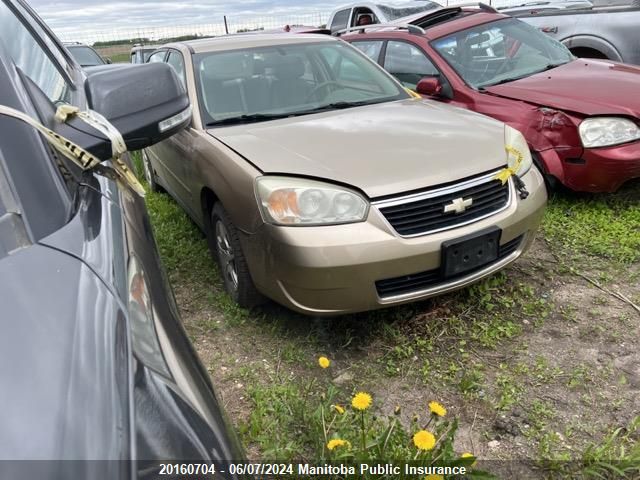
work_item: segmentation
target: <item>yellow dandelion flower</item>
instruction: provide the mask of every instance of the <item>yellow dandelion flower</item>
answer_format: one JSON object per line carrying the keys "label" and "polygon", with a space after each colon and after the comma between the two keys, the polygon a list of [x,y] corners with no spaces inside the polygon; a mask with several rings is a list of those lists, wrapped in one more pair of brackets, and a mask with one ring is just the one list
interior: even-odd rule
{"label": "yellow dandelion flower", "polygon": [[329,367],[331,362],[330,361],[327,357],[321,356],[320,358],[319,356],[318,362],[321,368],[325,369]]}
{"label": "yellow dandelion flower", "polygon": [[435,436],[431,432],[424,430],[420,430],[413,436],[413,440],[414,444],[418,449],[426,451],[432,450],[435,446],[436,442]]}
{"label": "yellow dandelion flower", "polygon": [[[461,455],[461,458],[466,458],[475,457],[475,455],[471,453],[467,452],[466,452]],[[475,466],[477,462],[475,460],[471,465],[471,466]]]}
{"label": "yellow dandelion flower", "polygon": [[327,444],[327,446],[328,450],[332,451],[337,448],[340,447],[345,447],[350,448],[351,444],[347,441],[342,439],[331,439]]}
{"label": "yellow dandelion flower", "polygon": [[345,413],[345,409],[340,405],[334,405],[333,407],[336,412],[341,415]]}
{"label": "yellow dandelion flower", "polygon": [[443,417],[446,415],[447,411],[445,407],[437,401],[433,401],[429,403],[429,407],[431,414],[441,417]]}
{"label": "yellow dandelion flower", "polygon": [[444,480],[444,476],[440,474],[430,474],[426,476],[424,480]]}
{"label": "yellow dandelion flower", "polygon": [[358,392],[352,399],[352,407],[358,410],[363,411],[367,409],[371,406],[372,402],[372,398],[370,394],[363,392]]}

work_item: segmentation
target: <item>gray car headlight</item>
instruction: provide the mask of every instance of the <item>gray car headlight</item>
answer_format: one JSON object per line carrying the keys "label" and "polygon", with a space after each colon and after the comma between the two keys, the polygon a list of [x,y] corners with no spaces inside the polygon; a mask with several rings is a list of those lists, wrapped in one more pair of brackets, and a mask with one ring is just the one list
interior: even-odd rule
{"label": "gray car headlight", "polygon": [[579,133],[584,147],[587,148],[610,146],[621,144],[640,139],[640,128],[632,121],[628,119],[619,117],[597,117],[585,119],[579,126]]}
{"label": "gray car headlight", "polygon": [[296,226],[307,226],[352,223],[364,221],[367,215],[369,206],[369,202],[356,192],[342,187],[318,181],[291,177],[267,176],[258,178],[256,182],[256,192],[263,216],[267,222],[279,225]]}
{"label": "gray car headlight", "polygon": [[522,133],[518,130],[513,128],[508,125],[505,125],[505,146],[507,150],[508,166],[518,178],[524,176],[531,168],[533,162],[530,150],[526,140]]}

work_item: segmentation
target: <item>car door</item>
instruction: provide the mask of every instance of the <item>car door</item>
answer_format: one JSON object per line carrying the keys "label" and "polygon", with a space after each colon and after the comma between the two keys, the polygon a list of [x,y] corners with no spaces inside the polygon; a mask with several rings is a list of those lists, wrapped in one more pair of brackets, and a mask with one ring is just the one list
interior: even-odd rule
{"label": "car door", "polygon": [[[193,215],[195,215],[193,197],[191,189],[189,185],[190,171],[193,163],[192,158],[194,154],[193,147],[194,141],[193,137],[194,133],[192,128],[189,127],[162,142],[163,154],[162,160],[172,178],[172,194],[183,207]],[[175,49],[169,49],[165,61],[174,68],[186,91],[186,77],[185,60],[182,53]]]}
{"label": "car door", "polygon": [[441,73],[423,51],[413,44],[404,41],[388,40],[383,57],[382,66],[407,88],[415,90],[419,81],[425,77],[441,77]]}
{"label": "car door", "polygon": [[356,41],[352,42],[352,46],[353,45],[378,64],[382,65],[383,60],[381,56],[385,42],[384,40],[365,40],[363,41]]}
{"label": "car door", "polygon": [[356,40],[351,43],[358,48],[388,71],[407,88],[415,91],[418,82],[425,77],[438,77],[442,85],[442,95],[433,99],[449,103],[454,100],[454,92],[451,84],[447,78],[420,46],[414,44],[408,41],[400,40]]}
{"label": "car door", "polygon": [[346,29],[348,27],[351,14],[351,8],[346,8],[335,13],[335,14],[329,27],[332,34],[338,31]]}
{"label": "car door", "polygon": [[[175,176],[175,173],[170,166],[171,162],[170,150],[168,148],[168,141],[164,141],[146,149],[144,153],[148,158],[163,187],[171,194],[177,195],[178,187],[179,183]],[[164,62],[168,54],[168,49],[162,49],[153,53],[149,58],[147,63]]]}

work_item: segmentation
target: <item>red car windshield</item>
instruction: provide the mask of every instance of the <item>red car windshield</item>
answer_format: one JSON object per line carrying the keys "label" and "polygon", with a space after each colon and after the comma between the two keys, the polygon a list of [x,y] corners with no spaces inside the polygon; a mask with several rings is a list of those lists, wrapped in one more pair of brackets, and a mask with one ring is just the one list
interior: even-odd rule
{"label": "red car windshield", "polygon": [[470,86],[478,89],[527,77],[569,62],[575,58],[568,49],[559,42],[540,32],[535,28],[516,19],[505,19],[463,30],[433,41],[432,45],[440,54]]}

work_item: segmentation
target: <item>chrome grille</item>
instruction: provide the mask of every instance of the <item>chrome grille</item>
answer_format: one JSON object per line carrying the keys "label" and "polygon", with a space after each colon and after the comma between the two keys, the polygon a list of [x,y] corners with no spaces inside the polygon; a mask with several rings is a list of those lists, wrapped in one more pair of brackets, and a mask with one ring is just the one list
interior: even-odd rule
{"label": "chrome grille", "polygon": [[[511,200],[511,180],[504,185],[498,180],[493,179],[497,172],[488,174],[451,186],[405,196],[398,198],[374,202],[375,205],[391,225],[401,236],[410,237],[441,231],[471,223],[499,212],[507,208]],[[445,211],[445,207],[454,208],[455,204],[472,199],[472,204],[465,206],[463,210],[457,213],[453,211]]]}

